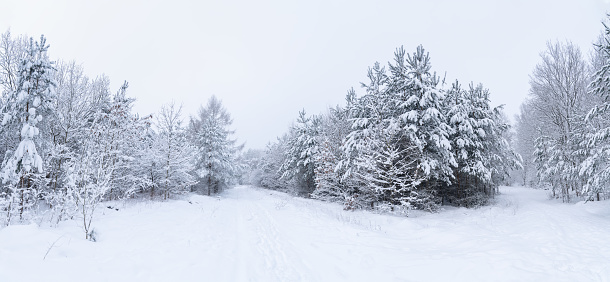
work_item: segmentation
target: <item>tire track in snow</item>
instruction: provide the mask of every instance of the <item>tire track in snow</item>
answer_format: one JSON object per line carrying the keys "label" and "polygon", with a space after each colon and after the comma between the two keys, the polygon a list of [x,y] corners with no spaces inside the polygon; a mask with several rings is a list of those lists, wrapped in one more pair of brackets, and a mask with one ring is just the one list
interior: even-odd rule
{"label": "tire track in snow", "polygon": [[265,267],[280,281],[299,281],[303,278],[295,271],[294,265],[290,264],[296,260],[289,260],[286,253],[285,242],[284,238],[279,235],[277,224],[265,206],[264,206],[256,202],[255,207],[257,212],[255,229],[258,237],[257,248],[263,257],[265,262]]}
{"label": "tire track in snow", "polygon": [[294,248],[288,244],[284,235],[278,230],[276,222],[265,203],[265,198],[261,198],[261,193],[245,187],[236,187],[226,193],[227,200],[223,200],[225,205],[229,205],[225,211],[229,217],[235,218],[235,224],[224,224],[227,232],[234,234],[234,239],[229,241],[234,243],[234,246],[226,246],[227,251],[231,249],[229,256],[235,256],[235,269],[230,281],[301,281],[305,278],[295,270],[294,262],[300,259],[294,255]]}

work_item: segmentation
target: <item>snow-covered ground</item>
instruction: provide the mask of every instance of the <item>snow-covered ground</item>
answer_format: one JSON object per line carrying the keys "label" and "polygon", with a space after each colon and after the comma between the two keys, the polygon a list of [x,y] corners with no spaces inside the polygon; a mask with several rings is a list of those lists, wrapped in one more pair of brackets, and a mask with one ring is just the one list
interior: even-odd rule
{"label": "snow-covered ground", "polygon": [[225,191],[220,197],[191,196],[186,200],[175,200],[167,202],[131,202],[118,205],[119,211],[101,207],[95,223],[98,242],[86,241],[76,221],[63,222],[58,228],[42,227],[35,225],[10,226],[0,230],[0,281],[466,281],[610,281],[610,202],[563,204],[548,200],[546,191],[503,187],[495,205],[477,209],[451,208],[436,214],[417,213],[409,218],[360,211],[352,212],[343,211],[340,205],[292,197],[285,194],[244,186]]}

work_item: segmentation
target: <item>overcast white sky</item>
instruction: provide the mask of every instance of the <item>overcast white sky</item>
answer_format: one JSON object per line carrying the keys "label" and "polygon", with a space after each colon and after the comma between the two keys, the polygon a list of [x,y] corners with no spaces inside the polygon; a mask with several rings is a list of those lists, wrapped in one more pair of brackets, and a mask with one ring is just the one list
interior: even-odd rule
{"label": "overcast white sky", "polygon": [[385,63],[392,59],[394,50],[402,45],[411,53],[420,43],[430,52],[433,69],[442,74],[446,71],[448,81],[459,79],[464,86],[471,81],[483,83],[491,92],[493,105],[505,104],[508,116],[516,114],[529,89],[528,76],[539,61],[539,55],[548,40],[570,40],[580,46],[584,53],[588,53],[594,40],[602,30],[601,22],[610,8],[609,0],[536,1],[532,0],[498,1],[480,0],[458,1],[332,1],[326,0],[288,1],[284,0],[246,1],[125,1],[46,1],[16,0],[2,3],[0,11],[0,33],[10,28],[13,34],[46,35],[51,46],[50,53],[53,59],[74,60],[84,65],[86,73],[91,77],[104,73],[110,77],[114,92],[125,79],[130,83],[129,95],[137,98],[135,110],[142,114],[157,112],[162,104],[173,101],[184,104],[185,118],[192,113],[212,95],[217,95],[232,115],[238,139],[249,148],[264,148],[265,144],[285,132],[300,110],[305,108],[308,113],[319,113],[332,105],[343,104],[346,91],[353,86],[360,94],[359,82],[365,81],[367,68],[377,61]]}

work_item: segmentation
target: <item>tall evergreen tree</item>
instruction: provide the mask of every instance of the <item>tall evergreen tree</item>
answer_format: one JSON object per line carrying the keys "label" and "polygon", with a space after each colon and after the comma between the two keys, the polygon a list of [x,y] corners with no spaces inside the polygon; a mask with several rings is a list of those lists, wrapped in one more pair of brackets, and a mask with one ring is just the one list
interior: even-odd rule
{"label": "tall evergreen tree", "polygon": [[595,199],[600,200],[602,195],[608,192],[608,186],[610,183],[610,154],[610,126],[607,121],[610,116],[610,27],[604,22],[604,31],[598,45],[596,45],[596,50],[599,57],[599,69],[596,70],[590,85],[590,93],[601,100],[602,104],[594,106],[586,116],[587,126],[591,129],[582,143],[586,158],[580,166],[579,171],[581,176],[585,177],[586,183],[583,187],[583,192],[587,199]]}
{"label": "tall evergreen tree", "polygon": [[449,112],[451,124],[454,128],[454,132],[451,138],[458,163],[456,170],[454,187],[456,188],[455,195],[464,205],[476,205],[484,203],[489,195],[494,193],[499,184],[498,178],[503,180],[504,174],[516,165],[518,158],[511,149],[507,151],[503,148],[510,148],[503,136],[508,129],[507,125],[498,116],[500,108],[490,108],[489,92],[480,84],[475,87],[472,83],[467,91],[459,90],[459,87],[454,86],[454,90],[450,91],[450,97],[448,101],[451,105]]}
{"label": "tall evergreen tree", "polygon": [[299,112],[299,116],[296,122],[290,129],[289,133],[285,160],[280,169],[283,178],[287,180],[294,180],[296,185],[297,194],[304,195],[309,195],[315,190],[315,156],[319,149],[318,141],[320,120],[318,116],[307,117],[304,110]]}
{"label": "tall evergreen tree", "polygon": [[284,134],[283,136],[279,137],[275,142],[271,142],[267,145],[261,161],[261,173],[259,182],[262,187],[275,190],[287,191],[291,185],[291,181],[282,178],[282,172],[281,168],[285,161],[287,154],[288,135]]}
{"label": "tall evergreen tree", "polygon": [[197,150],[197,154],[195,166],[198,175],[200,179],[200,183],[206,186],[208,196],[212,193],[217,193],[226,186],[230,184],[237,171],[238,167],[235,161],[236,154],[243,146],[236,146],[236,140],[231,137],[234,131],[228,128],[232,125],[232,120],[229,114],[216,97],[212,96],[209,100],[205,108],[201,107],[196,117],[192,117],[190,121],[189,128],[191,139]]}
{"label": "tall evergreen tree", "polygon": [[378,201],[380,193],[384,193],[375,184],[377,175],[383,174],[383,167],[379,165],[377,155],[383,144],[393,144],[383,141],[387,138],[393,138],[384,131],[388,124],[392,122],[393,109],[386,91],[388,78],[385,69],[379,63],[375,63],[368,71],[369,84],[360,84],[367,92],[361,97],[357,97],[353,89],[348,92],[347,99],[347,109],[351,124],[351,132],[348,133],[342,146],[343,158],[339,163],[339,168],[341,172],[341,180],[351,195],[349,202],[349,209],[360,206],[371,207]]}
{"label": "tall evergreen tree", "polygon": [[[15,151],[4,161],[2,171],[3,182],[8,183],[11,197],[18,200],[12,200],[7,210],[11,211],[17,204],[21,218],[25,209],[35,201],[39,187],[35,187],[34,183],[37,173],[43,173],[43,161],[37,149],[37,145],[40,141],[39,131],[37,124],[43,119],[43,115],[48,115],[52,110],[52,102],[54,95],[53,67],[47,55],[48,46],[45,37],[41,36],[40,41],[36,42],[31,38],[27,47],[26,56],[22,61],[19,68],[16,91],[11,92],[4,109],[2,124],[5,125],[12,120],[19,121],[22,125],[20,132],[20,141]],[[10,222],[10,214],[6,219]]]}
{"label": "tall evergreen tree", "polygon": [[146,174],[137,164],[137,157],[142,150],[141,144],[147,138],[145,133],[150,129],[150,116],[142,118],[132,112],[135,99],[127,96],[128,83],[125,81],[119,89],[112,97],[108,104],[102,106],[95,115],[97,120],[94,123],[95,131],[100,131],[100,137],[97,141],[104,151],[105,157],[111,160],[109,163],[113,172],[111,176],[110,185],[110,190],[106,196],[111,199],[116,199],[129,196],[141,190],[147,190],[150,183]]}
{"label": "tall evergreen tree", "polygon": [[341,148],[343,142],[350,130],[351,123],[348,119],[348,111],[340,107],[331,108],[331,109],[320,117],[320,134],[318,138],[319,149],[317,153],[314,157],[314,169],[316,188],[312,194],[312,197],[331,201],[344,201],[346,197],[349,197],[345,181],[341,181],[340,173],[342,172],[338,162],[345,157]]}
{"label": "tall evergreen tree", "polygon": [[435,193],[438,187],[450,184],[453,177],[452,169],[456,164],[448,138],[451,131],[443,111],[444,90],[438,87],[440,81],[437,75],[431,72],[430,56],[422,46],[418,46],[416,52],[405,57],[405,49],[399,48],[395,54],[394,64],[390,64],[390,72],[388,90],[392,98],[392,105],[396,110],[394,122],[390,124],[389,129],[396,127],[400,129],[401,139],[395,141],[399,147],[396,151],[403,154],[398,160],[414,160],[407,165],[412,168],[406,178],[410,188],[400,192],[409,201],[416,201],[416,205],[420,208],[431,209],[433,205],[429,202],[434,198],[429,193]]}

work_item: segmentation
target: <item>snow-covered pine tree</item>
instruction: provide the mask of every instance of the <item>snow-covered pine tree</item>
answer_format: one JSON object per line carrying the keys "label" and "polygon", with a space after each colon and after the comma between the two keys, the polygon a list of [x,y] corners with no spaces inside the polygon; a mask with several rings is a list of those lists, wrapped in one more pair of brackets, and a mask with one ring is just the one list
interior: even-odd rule
{"label": "snow-covered pine tree", "polygon": [[340,199],[343,200],[339,185],[339,179],[338,175],[335,171],[336,166],[338,161],[332,149],[332,145],[328,138],[326,138],[320,143],[318,153],[314,155],[314,173],[315,189],[312,193],[312,198],[333,201]]}
{"label": "snow-covered pine tree", "polygon": [[36,175],[43,172],[43,161],[37,150],[36,144],[40,141],[39,130],[36,125],[43,119],[43,115],[47,115],[53,110],[51,106],[54,95],[53,66],[47,55],[48,46],[45,37],[41,36],[40,41],[36,42],[31,38],[27,46],[25,58],[21,62],[18,73],[16,91],[11,92],[4,107],[2,125],[6,125],[12,120],[21,122],[20,141],[15,151],[5,157],[2,169],[2,176],[3,182],[8,184],[10,197],[9,206],[5,208],[8,212],[6,219],[8,224],[17,210],[21,219],[25,210],[33,205],[36,200],[40,187],[35,187],[34,182]]}
{"label": "snow-covered pine tree", "polygon": [[389,137],[384,133],[384,129],[391,121],[393,110],[386,92],[387,76],[385,69],[377,62],[368,71],[369,84],[360,84],[367,92],[361,97],[357,97],[353,88],[349,91],[346,98],[348,115],[352,130],[347,134],[341,148],[343,157],[339,163],[339,169],[343,186],[348,195],[346,199],[346,208],[351,209],[362,207],[373,207],[380,199],[379,194],[382,193],[375,184],[377,176],[383,173],[378,165],[376,156],[383,143],[383,139]]}
{"label": "snow-covered pine tree", "polygon": [[498,186],[504,184],[511,170],[521,169],[521,157],[512,148],[509,141],[510,125],[503,112],[503,105],[498,106],[493,108],[490,106],[489,91],[480,84],[476,86],[471,84],[467,93],[467,97],[472,101],[473,109],[471,115],[473,119],[474,131],[481,144],[480,156],[471,162],[471,173],[475,178],[475,194],[473,199],[475,204],[481,204],[487,201],[486,197],[492,197],[497,191]]}
{"label": "snow-covered pine tree", "polygon": [[603,33],[596,48],[599,69],[595,70],[592,81],[589,86],[589,93],[603,102],[593,107],[586,116],[586,121],[590,131],[586,136],[582,143],[582,149],[586,151],[586,158],[581,164],[579,168],[579,174],[586,179],[586,183],[583,187],[582,191],[586,199],[592,199],[599,200],[608,197],[610,180],[610,135],[610,126],[607,119],[610,118],[610,28],[606,22],[603,22],[604,28]]}
{"label": "snow-covered pine tree", "polygon": [[[467,94],[456,81],[448,92],[446,102],[448,105],[447,115],[449,124],[452,128],[452,133],[449,138],[451,142],[453,153],[457,162],[457,166],[454,173],[455,179],[452,185],[441,191],[443,202],[448,201],[455,204],[462,205],[469,205],[469,203],[463,203],[463,199],[469,197],[474,191],[475,178],[480,178],[482,175],[484,179],[491,178],[490,174],[483,165],[483,146],[480,136],[485,138],[485,132],[479,132],[478,123],[475,119],[476,116],[472,96]],[[483,118],[488,123],[487,117],[479,115],[479,118]],[[468,93],[473,95],[473,90]]]}
{"label": "snow-covered pine tree", "polygon": [[343,201],[349,196],[345,188],[345,183],[341,181],[340,175],[341,171],[338,167],[340,160],[344,157],[341,148],[344,139],[350,131],[351,123],[348,119],[348,111],[338,106],[329,110],[329,111],[321,116],[320,125],[320,134],[318,138],[320,144],[318,153],[314,157],[315,166],[314,171],[316,184],[316,188],[312,194],[312,197],[329,201]]}
{"label": "snow-covered pine tree", "polygon": [[207,194],[217,193],[225,187],[231,184],[236,173],[237,164],[235,162],[236,153],[244,146],[236,146],[236,141],[230,137],[235,132],[229,129],[232,123],[230,115],[214,95],[209,99],[205,108],[201,107],[196,117],[192,117],[189,124],[189,135],[197,151],[195,166],[196,171],[199,178],[199,183],[205,186],[207,190]]}
{"label": "snow-covered pine tree", "polygon": [[438,78],[430,72],[429,58],[420,45],[413,55],[406,55],[404,49],[398,49],[395,54],[395,63],[390,65],[390,76],[386,75],[385,70],[377,63],[369,72],[370,84],[362,84],[367,93],[351,105],[350,112],[353,116],[352,132],[347,136],[344,148],[346,159],[341,161],[341,167],[346,168],[344,176],[354,176],[359,179],[361,189],[373,189],[376,201],[386,204],[430,210],[435,208],[435,192],[439,183],[448,183],[452,176],[451,166],[455,164],[448,139],[450,129],[442,112],[443,91],[437,88]]}
{"label": "snow-covered pine tree", "polygon": [[282,172],[280,169],[285,161],[287,155],[288,145],[288,135],[284,134],[275,141],[268,143],[261,161],[261,174],[259,182],[261,186],[270,189],[283,191],[287,192],[292,185],[290,182],[282,178]]}
{"label": "snow-covered pine tree", "polygon": [[489,107],[489,92],[480,86],[471,86],[468,91],[460,89],[457,83],[448,91],[439,87],[440,80],[431,70],[429,56],[420,45],[413,54],[407,55],[402,47],[397,50],[389,74],[377,62],[368,72],[370,82],[362,85],[367,93],[358,99],[352,89],[347,95],[349,119],[352,123],[351,130],[347,135],[343,144],[338,170],[341,176],[343,188],[354,196],[370,195],[367,200],[373,208],[376,202],[392,209],[397,206],[430,210],[434,210],[441,198],[453,197],[454,201],[470,201],[469,197],[482,198],[474,202],[480,203],[493,194],[510,169],[518,165],[518,155],[513,152],[506,140],[508,126],[503,118],[501,107],[493,108]]}
{"label": "snow-covered pine tree", "polygon": [[475,86],[471,84],[468,90],[462,90],[456,82],[448,93],[447,97],[449,122],[453,129],[450,138],[455,156],[458,165],[455,169],[455,181],[447,190],[442,192],[444,196],[448,196],[448,200],[455,204],[469,206],[478,206],[486,203],[488,198],[493,195],[496,189],[507,172],[518,160],[503,135],[509,128],[500,118],[501,108],[490,108],[489,93],[481,84]]}
{"label": "snow-covered pine tree", "polygon": [[418,208],[433,209],[435,205],[427,199],[435,199],[428,194],[436,192],[440,186],[450,184],[453,177],[452,168],[457,165],[451,150],[451,145],[448,139],[451,129],[447,123],[443,109],[444,91],[438,87],[440,81],[437,75],[431,72],[431,67],[429,55],[420,44],[414,53],[406,56],[403,48],[399,48],[395,54],[394,64],[390,64],[390,73],[388,87],[388,91],[392,97],[392,101],[396,108],[397,124],[392,126],[398,126],[401,130],[401,140],[397,142],[401,153],[408,153],[400,159],[415,160],[415,169],[410,171],[411,187],[409,191],[401,192],[402,196],[407,198],[418,197],[423,201],[417,201]]}
{"label": "snow-covered pine tree", "polygon": [[288,136],[287,150],[284,162],[280,168],[283,180],[294,180],[296,185],[296,194],[309,196],[315,190],[315,175],[314,171],[315,165],[315,156],[319,149],[319,145],[317,139],[319,135],[319,128],[320,120],[318,116],[307,117],[304,110],[299,112],[299,116],[296,122],[290,129]]}
{"label": "snow-covered pine tree", "polygon": [[106,196],[110,199],[118,199],[124,197],[128,197],[137,192],[148,189],[151,184],[148,180],[147,170],[137,164],[137,158],[142,152],[144,143],[151,125],[149,116],[142,118],[132,113],[132,109],[136,99],[127,96],[128,83],[125,81],[119,89],[112,97],[108,104],[102,107],[96,115],[98,116],[95,127],[95,131],[101,132],[101,138],[98,140],[103,148],[107,158],[111,160],[112,172],[110,185],[112,185]]}

